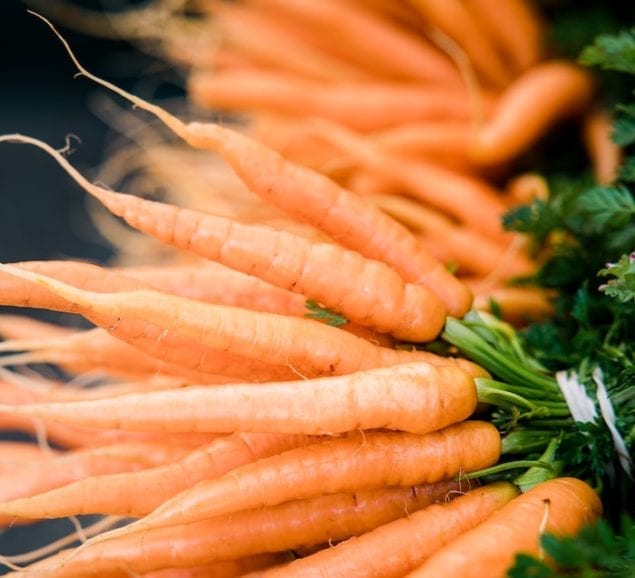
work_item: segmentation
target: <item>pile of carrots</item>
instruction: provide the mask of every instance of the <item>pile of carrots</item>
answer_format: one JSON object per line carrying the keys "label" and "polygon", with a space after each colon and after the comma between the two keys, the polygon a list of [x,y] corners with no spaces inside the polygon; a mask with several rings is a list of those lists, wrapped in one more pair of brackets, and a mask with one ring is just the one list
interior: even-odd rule
{"label": "pile of carrots", "polygon": [[[522,493],[512,482],[477,483],[468,476],[497,464],[501,451],[500,432],[479,415],[475,378],[488,373],[470,360],[433,353],[424,347],[439,336],[449,315],[459,317],[496,299],[504,316],[519,323],[549,314],[549,297],[537,289],[513,287],[513,278],[531,273],[537,264],[524,239],[503,230],[500,218],[508,208],[549,192],[540,176],[516,173],[515,161],[563,118],[576,115],[586,130],[590,157],[599,181],[611,180],[620,158],[608,137],[609,118],[593,107],[593,77],[570,62],[550,61],[544,53],[543,24],[525,0],[364,1],[347,0],[198,0],[195,27],[177,13],[164,41],[165,52],[191,68],[188,91],[195,104],[236,114],[236,123],[188,122],[91,74],[65,45],[80,73],[160,120],[181,142],[147,142],[135,161],[169,190],[174,202],[150,200],[90,182],[52,145],[18,133],[0,136],[0,143],[26,143],[46,151],[96,201],[135,230],[169,248],[158,259],[106,266],[74,261],[36,261],[0,265],[0,304],[80,314],[94,327],[79,330],[15,315],[0,316],[0,428],[33,433],[39,443],[0,442],[0,523],[7,525],[88,514],[105,516],[77,533],[83,543],[68,549],[76,535],[38,551],[0,559],[17,576],[213,576],[448,576],[503,577],[519,551],[540,555],[539,539],[546,532],[569,536],[601,515],[601,503],[592,488],[573,478],[553,478]],[[55,365],[73,380],[51,379],[19,367],[42,363]],[[100,376],[92,388],[80,385],[90,376]]]}

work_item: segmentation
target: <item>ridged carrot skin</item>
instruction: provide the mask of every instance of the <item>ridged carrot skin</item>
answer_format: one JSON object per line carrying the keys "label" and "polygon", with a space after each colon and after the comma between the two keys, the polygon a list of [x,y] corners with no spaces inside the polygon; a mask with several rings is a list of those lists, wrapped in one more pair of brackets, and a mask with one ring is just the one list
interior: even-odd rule
{"label": "ridged carrot skin", "polygon": [[429,433],[468,418],[476,408],[477,398],[474,379],[459,367],[447,366],[437,367],[424,362],[358,372],[342,376],[287,382],[270,382],[259,384],[234,384],[210,386],[190,386],[174,390],[134,393],[97,400],[12,406],[0,406],[0,411],[57,421],[75,425],[127,430],[181,432],[225,432],[244,431],[317,435],[343,433],[356,430],[385,429],[421,434]]}
{"label": "ridged carrot skin", "polygon": [[336,578],[344,576],[371,576],[375,578],[388,578],[402,575],[411,570],[432,554],[464,532],[483,522],[496,511],[519,494],[518,490],[513,484],[503,482],[472,490],[445,503],[432,505],[374,529],[358,537],[354,537],[331,548],[325,548],[312,555],[297,560],[288,565],[265,572],[262,578],[309,578],[316,575],[325,578]]}
{"label": "ridged carrot skin", "polygon": [[420,568],[408,574],[408,578],[437,578],[441,576],[460,576],[466,578],[504,578],[518,551],[538,556],[540,536],[545,532],[561,536],[573,535],[584,525],[592,523],[601,515],[602,507],[599,497],[593,489],[581,480],[564,477],[542,483],[516,498],[493,515],[489,520],[455,540],[426,561]]}

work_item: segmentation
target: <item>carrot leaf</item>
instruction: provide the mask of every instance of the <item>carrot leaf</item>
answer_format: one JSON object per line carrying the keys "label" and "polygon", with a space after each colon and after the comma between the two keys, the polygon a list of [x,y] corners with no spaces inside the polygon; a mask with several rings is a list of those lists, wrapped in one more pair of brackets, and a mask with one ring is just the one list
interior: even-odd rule
{"label": "carrot leaf", "polygon": [[314,300],[306,300],[305,306],[310,312],[305,314],[306,318],[317,320],[332,326],[337,327],[344,325],[349,322],[346,318],[326,308]]}

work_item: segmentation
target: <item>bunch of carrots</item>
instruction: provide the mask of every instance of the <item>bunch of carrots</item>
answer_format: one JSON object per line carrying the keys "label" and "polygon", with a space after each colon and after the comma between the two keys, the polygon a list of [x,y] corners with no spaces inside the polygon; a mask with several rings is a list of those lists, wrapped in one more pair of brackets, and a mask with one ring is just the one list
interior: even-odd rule
{"label": "bunch of carrots", "polygon": [[[231,122],[186,121],[86,71],[60,35],[79,73],[160,120],[181,142],[146,142],[134,161],[170,189],[174,202],[151,200],[90,182],[59,149],[26,135],[0,135],[0,143],[26,143],[46,151],[87,194],[136,231],[170,248],[160,259],[105,266],[74,261],[36,261],[0,265],[0,304],[79,314],[93,326],[81,331],[16,315],[1,316],[0,428],[32,432],[39,443],[0,442],[0,523],[7,525],[93,513],[104,517],[77,533],[83,543],[71,548],[75,535],[34,552],[0,559],[17,576],[213,576],[504,576],[519,551],[538,554],[543,533],[569,535],[601,516],[601,500],[587,484],[574,478],[553,478],[522,492],[510,481],[479,483],[469,479],[497,464],[502,449],[499,430],[481,416],[475,380],[488,372],[467,359],[434,353],[425,345],[437,339],[448,319],[497,302],[502,315],[518,323],[549,314],[549,297],[537,289],[513,287],[512,279],[532,273],[538,262],[523,238],[504,231],[500,219],[509,207],[549,192],[539,175],[517,173],[515,162],[565,117],[575,116],[584,128],[597,180],[611,180],[620,156],[609,140],[610,119],[594,107],[592,76],[572,63],[547,59],[540,18],[525,0],[364,1],[348,0],[197,0],[195,18],[174,12],[160,37],[167,54],[190,67],[188,94],[197,105],[235,114]],[[20,367],[42,363],[55,365],[73,379],[50,379]],[[81,377],[100,375],[93,387],[81,387]]]}

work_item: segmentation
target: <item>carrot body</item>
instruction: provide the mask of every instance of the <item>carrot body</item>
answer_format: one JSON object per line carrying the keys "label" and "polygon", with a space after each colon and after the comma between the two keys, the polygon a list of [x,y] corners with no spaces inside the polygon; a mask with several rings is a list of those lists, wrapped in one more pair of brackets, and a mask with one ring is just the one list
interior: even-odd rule
{"label": "carrot body", "polygon": [[82,575],[87,576],[110,572],[114,575],[130,573],[144,573],[168,566],[184,567],[270,552],[276,552],[309,547],[356,536],[403,516],[405,512],[413,513],[447,496],[459,487],[458,482],[443,481],[433,484],[404,488],[384,488],[347,494],[322,495],[302,500],[294,500],[275,506],[243,511],[227,516],[220,516],[190,524],[154,529],[113,539],[97,548],[87,548],[77,553],[63,553],[34,565],[32,569],[60,578]]}
{"label": "carrot body", "polygon": [[324,493],[348,492],[387,486],[407,486],[438,481],[495,463],[500,453],[500,435],[493,425],[483,422],[464,422],[438,431],[421,436],[403,433],[366,432],[360,435],[352,434],[346,438],[329,440],[285,452],[236,469],[219,479],[203,482],[167,501],[149,515],[121,529],[104,534],[93,540],[97,542],[133,532],[143,532],[152,528],[189,523],[250,508],[276,505],[294,499],[301,499]]}
{"label": "carrot body", "polygon": [[201,387],[192,386],[173,390],[139,393],[88,401],[12,406],[0,406],[0,410],[78,425],[146,431],[200,431],[219,432],[250,431],[311,434],[342,433],[358,429],[390,429],[422,434],[437,430],[469,417],[476,407],[477,397],[473,378],[459,367],[436,367],[426,363],[417,363],[354,373],[349,375],[301,381],[242,385],[236,384]]}
{"label": "carrot body", "polygon": [[538,555],[540,535],[545,532],[563,536],[575,534],[580,527],[593,522],[600,516],[602,507],[596,492],[582,481],[572,478],[558,478],[539,485],[507,504],[481,525],[458,538],[430,558],[417,570],[408,575],[409,578],[437,578],[444,575],[449,575],[479,578],[486,575],[490,578],[504,577],[517,552]]}
{"label": "carrot body", "polygon": [[586,115],[583,128],[583,138],[591,160],[595,179],[600,184],[610,184],[616,179],[622,159],[622,149],[612,141],[611,135],[613,130],[613,116],[605,110],[593,110]]}
{"label": "carrot body", "polygon": [[476,133],[469,151],[470,157],[474,162],[489,164],[506,161],[523,152],[533,144],[545,131],[548,127],[561,119],[578,113],[588,106],[593,93],[593,82],[589,73],[569,63],[556,61],[552,61],[535,66],[517,79],[503,93],[494,111],[481,130]]}
{"label": "carrot body", "polygon": [[425,559],[464,532],[478,525],[518,494],[517,488],[511,484],[499,483],[472,490],[444,504],[434,504],[415,512],[409,511],[408,515],[378,527],[358,537],[354,537],[331,548],[326,548],[305,558],[301,558],[284,567],[271,569],[263,574],[263,578],[282,578],[319,576],[336,578],[342,576],[372,576],[378,578],[385,578],[402,575],[418,566]]}
{"label": "carrot body", "polygon": [[106,514],[139,517],[146,515],[165,501],[199,482],[216,478],[236,468],[265,457],[273,455],[310,443],[310,439],[300,435],[238,433],[233,435],[220,437],[172,462],[142,470],[98,475],[96,470],[92,476],[86,471],[86,476],[64,485],[30,497],[5,503],[21,518],[61,517],[86,514]]}
{"label": "carrot body", "polygon": [[[132,321],[135,331],[125,339],[132,341],[141,338],[148,339],[147,327],[156,327],[159,334],[178,326],[179,336],[198,341],[198,345],[230,354],[254,358],[265,364],[273,364],[305,376],[340,375],[374,367],[394,365],[410,361],[423,360],[435,365],[448,365],[459,364],[473,374],[483,372],[473,364],[420,351],[402,351],[379,347],[351,334],[315,321],[198,302],[151,291],[106,294],[83,291],[50,278],[2,265],[0,269],[44,285],[68,301],[72,301],[76,311],[96,323],[104,323],[102,316],[106,315],[108,319],[116,319],[120,326],[124,320]],[[110,320],[105,325],[112,331]],[[294,339],[301,334],[302,340]]]}
{"label": "carrot body", "polygon": [[[199,71],[192,74],[188,80],[188,93],[191,100],[201,107],[234,111],[254,111],[280,114],[297,118],[310,117],[327,119],[362,132],[375,131],[413,122],[446,120],[451,121],[470,121],[472,114],[465,90],[459,87],[450,89],[413,83],[377,82],[365,81],[325,84],[285,73],[247,70],[216,72]],[[491,103],[488,97],[485,104],[490,107]]]}

